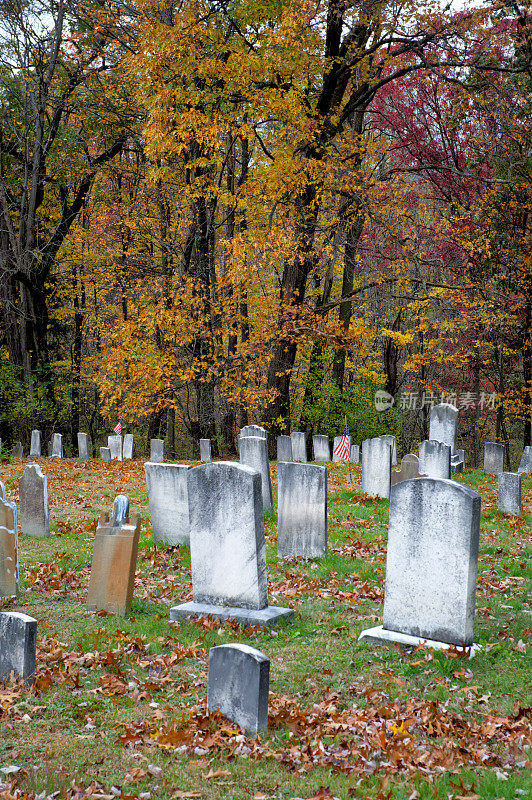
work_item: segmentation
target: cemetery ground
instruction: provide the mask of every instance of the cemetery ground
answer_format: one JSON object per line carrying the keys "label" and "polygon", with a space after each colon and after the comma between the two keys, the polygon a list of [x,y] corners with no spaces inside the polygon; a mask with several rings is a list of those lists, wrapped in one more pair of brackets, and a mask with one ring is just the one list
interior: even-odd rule
{"label": "cemetery ground", "polygon": [[[353,467],[355,486],[346,485],[347,466],[329,466],[329,554],[321,560],[277,562],[275,513],[265,515],[270,603],[294,608],[294,621],[270,631],[254,631],[206,620],[170,625],[169,606],[191,599],[189,549],[152,543],[143,461],[109,462],[44,459],[38,461],[49,480],[51,535],[48,539],[19,538],[22,587],[19,600],[1,601],[2,610],[20,610],[38,619],[37,676],[33,691],[16,682],[0,684],[0,798],[7,800],[42,798],[153,800],[176,798],[396,798],[465,798],[530,798],[530,741],[531,725],[529,565],[531,524],[532,476],[523,476],[523,517],[508,516],[497,511],[497,478],[472,470],[456,477],[483,496],[475,636],[483,650],[470,661],[456,649],[447,655],[423,649],[406,651],[357,643],[359,632],[382,621],[388,503],[362,495],[360,466]],[[88,614],[85,607],[96,519],[123,492],[143,517],[132,614],[125,619],[105,613]],[[206,713],[208,649],[213,645],[241,641],[261,650],[271,659],[268,733],[249,738],[224,718]],[[25,461],[2,462],[2,476],[9,500],[18,500],[18,483]],[[276,486],[276,463],[271,472]]]}

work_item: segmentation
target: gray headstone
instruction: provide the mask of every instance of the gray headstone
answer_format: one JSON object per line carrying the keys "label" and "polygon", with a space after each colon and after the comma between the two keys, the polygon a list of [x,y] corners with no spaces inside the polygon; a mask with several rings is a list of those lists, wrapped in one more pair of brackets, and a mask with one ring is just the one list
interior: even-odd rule
{"label": "gray headstone", "polygon": [[396,436],[389,434],[385,434],[380,437],[386,440],[390,444],[391,448],[391,452],[392,466],[397,465],[397,447]]}
{"label": "gray headstone", "polygon": [[134,436],[132,433],[124,434],[123,445],[123,460],[129,460],[133,459],[134,449]]}
{"label": "gray headstone", "polygon": [[329,463],[331,460],[331,454],[329,438],[327,435],[321,435],[317,434],[313,436],[313,445],[314,461],[321,463]]}
{"label": "gray headstone", "polygon": [[300,557],[309,558],[320,557],[327,554],[327,468],[315,465],[279,462],[278,467],[278,556],[284,558]]}
{"label": "gray headstone", "polygon": [[439,441],[450,446],[452,455],[455,451],[458,420],[458,409],[453,405],[446,403],[442,403],[433,407],[430,414],[429,433],[429,440]]}
{"label": "gray headstone", "polygon": [[504,454],[505,448],[503,443],[486,442],[484,446],[484,472],[488,474],[498,475],[504,471]]}
{"label": "gray headstone", "polygon": [[210,712],[218,711],[250,734],[267,728],[270,661],[262,652],[244,644],[225,644],[210,648],[209,656],[207,707]]}
{"label": "gray headstone", "polygon": [[518,469],[518,473],[532,473],[532,446],[525,446],[523,452]]}
{"label": "gray headstone", "polygon": [[200,439],[200,460],[203,462],[212,462],[211,447],[211,439]]}
{"label": "gray headstone", "polygon": [[389,443],[381,437],[364,440],[362,444],[362,492],[368,495],[383,498],[389,497],[391,481],[391,448]]}
{"label": "gray headstone", "polygon": [[254,436],[267,439],[267,431],[261,426],[254,424],[253,424],[242,427],[239,433],[239,438],[242,437]]}
{"label": "gray headstone", "polygon": [[110,451],[111,456],[111,460],[123,461],[123,441],[121,435],[108,435],[108,447]]}
{"label": "gray headstone", "polygon": [[164,439],[151,439],[150,446],[150,462],[155,463],[163,463],[165,459],[165,454]]}
{"label": "gray headstone", "polygon": [[292,462],[292,441],[290,436],[285,435],[277,436],[277,462]]}
{"label": "gray headstone", "polygon": [[51,457],[63,458],[63,451],[62,434],[58,433],[54,433],[52,441],[52,452]]}
{"label": "gray headstone", "polygon": [[297,462],[307,463],[307,458],[305,434],[304,432],[291,432],[292,454],[293,461],[299,461]]}
{"label": "gray headstone", "polygon": [[456,449],[454,453],[451,456],[451,473],[462,473],[465,468],[465,453],[464,449]]}
{"label": "gray headstone", "polygon": [[239,440],[240,462],[241,463],[260,473],[262,482],[262,497],[265,510],[273,508],[271,477],[268,455],[267,439],[262,437],[250,436],[243,437],[241,436]]}
{"label": "gray headstone", "polygon": [[118,528],[124,523],[129,522],[129,498],[125,495],[118,495],[113,502],[112,512],[109,524],[110,528]]}
{"label": "gray headstone", "polygon": [[356,444],[352,444],[350,450],[350,459],[351,463],[359,463],[360,461],[360,446]]}
{"label": "gray headstone", "polygon": [[19,676],[28,684],[33,684],[35,675],[36,647],[37,620],[21,612],[0,612],[0,680],[8,679],[12,672]]}
{"label": "gray headstone", "polygon": [[190,541],[188,490],[187,485],[188,465],[152,463],[148,461],[145,465],[145,470],[151,519],[154,539],[158,541],[163,541],[173,545],[178,545]]}
{"label": "gray headstone", "polygon": [[87,433],[82,432],[78,432],[77,436],[78,444],[78,454],[80,460],[89,460],[90,457],[89,452],[89,438]]}
{"label": "gray headstone", "polygon": [[47,451],[48,457],[51,457],[52,455],[53,448],[53,444],[51,440],[47,442]]}
{"label": "gray headstone", "polygon": [[420,443],[419,448],[419,472],[429,477],[446,479],[450,479],[451,459],[451,450],[450,446],[439,441],[426,440]]}
{"label": "gray headstone", "polygon": [[33,537],[40,538],[49,536],[50,527],[49,522],[49,510],[47,476],[43,475],[39,465],[33,464],[25,467],[23,475],[19,480],[19,493],[20,527],[23,534]]}
{"label": "gray headstone", "polygon": [[3,492],[0,502],[0,597],[17,597],[19,592],[19,558],[17,512],[16,503],[10,503],[5,500],[5,488],[3,484],[0,488]]}
{"label": "gray headstone", "polygon": [[12,453],[12,457],[15,458],[19,459],[23,457],[23,446],[21,442],[19,441],[13,446]]}
{"label": "gray headstone", "polygon": [[392,486],[402,481],[417,477],[420,477],[419,466],[419,458],[414,454],[406,454],[401,461],[401,466],[399,470],[392,470],[391,475],[391,482]]}
{"label": "gray headstone", "polygon": [[[333,450],[332,460],[335,464],[343,460],[334,452],[342,436],[335,436],[333,442]],[[348,437],[348,450],[350,456],[351,438],[352,437]],[[347,463],[347,459],[343,459],[344,462]]]}
{"label": "gray headstone", "polygon": [[38,458],[41,457],[41,432],[38,430],[33,430],[31,436],[30,457],[34,457]]}
{"label": "gray headstone", "polygon": [[6,490],[5,485],[1,480],[0,483],[0,499],[5,501],[6,499]]}
{"label": "gray headstone", "polygon": [[509,473],[503,472],[499,474],[498,483],[498,506],[500,511],[517,516],[521,515],[522,509],[522,479],[520,473]]}
{"label": "gray headstone", "polygon": [[109,447],[100,447],[100,456],[102,461],[105,462],[110,462],[111,460],[111,452]]}

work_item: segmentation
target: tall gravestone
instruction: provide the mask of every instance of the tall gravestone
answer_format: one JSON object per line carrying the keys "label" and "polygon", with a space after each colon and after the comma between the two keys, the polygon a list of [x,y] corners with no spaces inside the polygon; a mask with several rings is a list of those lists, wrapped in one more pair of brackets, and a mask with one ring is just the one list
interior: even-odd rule
{"label": "tall gravestone", "polygon": [[282,558],[302,557],[307,558],[317,558],[327,554],[327,468],[315,465],[279,462],[278,467],[278,556]]}
{"label": "tall gravestone", "polygon": [[488,474],[498,475],[504,471],[504,443],[486,442],[484,446],[484,472]]}
{"label": "tall gravestone", "polygon": [[521,515],[522,509],[522,479],[520,473],[511,473],[501,472],[498,478],[498,506],[500,511],[517,516]]}
{"label": "tall gravestone", "polygon": [[247,645],[237,643],[220,645],[209,649],[209,659],[207,706],[210,712],[218,711],[247,732],[253,734],[267,728],[270,661],[262,652]]}
{"label": "tall gravestone", "polygon": [[421,476],[419,469],[419,458],[414,454],[406,454],[401,461],[401,466],[399,470],[392,470],[391,475],[391,484],[392,486],[399,482]]}
{"label": "tall gravestone", "polygon": [[293,461],[297,461],[303,463],[307,463],[306,441],[304,432],[292,432],[291,435],[292,451]]}
{"label": "tall gravestone", "polygon": [[359,639],[382,643],[394,642],[416,646],[424,639],[430,647],[445,648],[450,645],[472,647],[473,640],[480,520],[481,498],[476,492],[454,481],[422,477],[398,483],[391,489],[387,552],[383,625],[362,632]]}
{"label": "tall gravestone", "polygon": [[0,612],[0,680],[8,680],[12,673],[24,680],[28,684],[33,684],[35,676],[37,620],[21,612]]}
{"label": "tall gravestone", "polygon": [[178,545],[189,542],[190,538],[188,491],[187,484],[189,465],[165,464],[147,462],[145,466],[145,470],[151,519],[154,539],[174,545]]}
{"label": "tall gravestone", "polygon": [[451,449],[451,455],[455,453],[456,443],[458,419],[458,409],[450,403],[442,403],[431,408],[429,427],[429,440],[437,441],[448,445]]}
{"label": "tall gravestone", "polygon": [[349,458],[350,458],[351,438],[349,435],[348,440],[348,456],[345,458],[341,458],[335,451],[338,444],[342,438],[342,436],[335,436],[333,442],[333,450],[332,461],[335,463],[341,462],[339,461],[347,462],[347,458]]}
{"label": "tall gravestone", "polygon": [[290,436],[285,435],[277,436],[277,462],[292,462],[292,441]]}
{"label": "tall gravestone", "polygon": [[380,437],[388,442],[391,448],[391,460],[392,466],[397,465],[397,444],[396,437],[391,434],[385,434]]}
{"label": "tall gravestone", "polygon": [[211,447],[211,439],[200,439],[200,460],[203,462],[212,462]]}
{"label": "tall gravestone", "polygon": [[131,432],[124,435],[123,444],[123,460],[129,460],[133,459],[134,451],[134,436]]}
{"label": "tall gravestone", "polygon": [[368,495],[383,498],[388,498],[390,493],[391,477],[391,447],[389,443],[381,437],[372,438],[364,440],[362,444],[362,492]]}
{"label": "tall gravestone", "polygon": [[165,459],[165,448],[163,439],[151,439],[150,444],[150,461],[153,463],[163,463]]}
{"label": "tall gravestone", "polygon": [[262,481],[262,498],[265,509],[272,509],[273,505],[272,487],[267,445],[267,439],[262,437],[250,436],[240,437],[239,443],[240,463],[241,463],[260,473]]}
{"label": "tall gravestone", "polygon": [[421,473],[429,477],[446,479],[450,479],[451,461],[451,451],[450,446],[438,441],[422,441],[419,446],[419,469]]}
{"label": "tall gravestone", "polygon": [[532,446],[525,446],[523,452],[518,469],[518,473],[532,473]]}
{"label": "tall gravestone", "polygon": [[37,538],[43,538],[49,536],[50,527],[49,520],[48,485],[47,476],[43,475],[39,465],[33,464],[25,467],[23,475],[19,480],[19,495],[20,527],[23,534]]}
{"label": "tall gravestone", "polygon": [[63,458],[63,449],[62,434],[54,433],[52,441],[52,451],[51,458]]}
{"label": "tall gravestone", "polygon": [[105,462],[109,463],[111,460],[111,452],[109,447],[100,447],[100,457],[103,462]]}
{"label": "tall gravestone", "polygon": [[7,502],[5,498],[5,488],[0,481],[0,597],[18,597],[19,588],[18,532],[16,504]]}
{"label": "tall gravestone", "polygon": [[194,467],[188,471],[188,484],[193,601],[172,608],[169,615],[175,620],[193,616],[211,615],[219,619],[234,619],[246,625],[268,625],[281,618],[289,618],[294,614],[290,609],[268,606],[267,581],[262,493],[262,480],[259,473],[244,465],[220,461]]}
{"label": "tall gravestone", "polygon": [[121,435],[108,435],[108,447],[110,451],[111,460],[123,461],[123,441]]}
{"label": "tall gravestone", "polygon": [[89,452],[89,438],[87,433],[82,432],[78,432],[77,436],[78,446],[78,455],[80,460],[89,460],[90,457]]}
{"label": "tall gravestone", "polygon": [[31,434],[30,457],[39,458],[41,457],[41,431],[37,430],[33,430]]}
{"label": "tall gravestone", "polygon": [[262,426],[255,424],[250,424],[242,427],[239,433],[239,438],[242,437],[255,436],[267,439],[267,432]]}
{"label": "tall gravestone", "polygon": [[350,451],[350,459],[351,463],[359,463],[360,461],[360,446],[356,444],[351,444]]}
{"label": "tall gravestone", "polygon": [[320,463],[329,463],[331,460],[331,454],[329,436],[317,434],[313,436],[313,447],[314,461]]}

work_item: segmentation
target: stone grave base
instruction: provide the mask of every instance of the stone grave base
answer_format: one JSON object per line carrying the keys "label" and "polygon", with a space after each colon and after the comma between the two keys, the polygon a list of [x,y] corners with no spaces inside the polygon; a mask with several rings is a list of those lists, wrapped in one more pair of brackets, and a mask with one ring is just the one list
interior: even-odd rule
{"label": "stone grave base", "polygon": [[221,620],[233,620],[245,626],[258,626],[269,627],[281,620],[286,621],[290,620],[294,614],[292,609],[282,607],[270,606],[260,610],[214,605],[192,601],[170,608],[170,620],[179,621],[190,617],[209,616]]}
{"label": "stone grave base", "polygon": [[[406,634],[400,632],[384,629],[381,625],[362,631],[357,641],[364,641],[373,644],[379,644],[383,645],[396,643],[405,647],[418,647],[420,644],[427,648],[431,648],[441,650],[446,650],[452,647],[448,643]],[[469,659],[473,658],[477,651],[481,650],[481,645],[473,644],[468,649],[470,650]]]}

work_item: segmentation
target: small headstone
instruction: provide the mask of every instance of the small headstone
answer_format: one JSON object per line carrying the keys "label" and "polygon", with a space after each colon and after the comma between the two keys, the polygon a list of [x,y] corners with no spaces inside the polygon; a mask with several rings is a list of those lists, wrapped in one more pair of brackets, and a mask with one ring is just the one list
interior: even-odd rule
{"label": "small headstone", "polygon": [[210,648],[209,657],[207,707],[210,712],[219,711],[232,722],[251,734],[267,729],[270,661],[262,652],[245,644],[225,644]]}
{"label": "small headstone", "polygon": [[385,434],[379,437],[385,439],[389,443],[391,448],[391,452],[392,466],[397,465],[397,445],[396,436],[389,434]]}
{"label": "small headstone", "polygon": [[277,462],[292,462],[292,441],[290,436],[285,435],[277,436]]}
{"label": "small headstone", "polygon": [[242,437],[254,436],[267,439],[267,431],[261,426],[254,424],[253,424],[242,427],[239,433],[239,438]]}
{"label": "small headstone", "polygon": [[360,461],[360,446],[356,444],[352,444],[350,448],[350,462],[353,463],[359,463]]}
{"label": "small headstone", "polygon": [[499,474],[498,483],[498,506],[500,511],[517,516],[521,515],[522,509],[522,479],[520,473],[509,473],[503,472]]}
{"label": "small headstone", "polygon": [[123,445],[123,460],[129,460],[133,459],[134,449],[134,436],[132,433],[124,434]]}
{"label": "small headstone", "polygon": [[19,480],[19,504],[21,533],[36,538],[41,538],[49,536],[50,527],[49,522],[49,511],[47,477],[43,474],[39,465],[34,464],[25,466],[23,475]]}
{"label": "small headstone", "polygon": [[464,449],[456,449],[454,453],[451,456],[451,473],[462,473],[465,468],[465,453]]}
{"label": "small headstone", "polygon": [[532,446],[525,446],[523,452],[518,469],[518,473],[532,473]]}
{"label": "small headstone", "polygon": [[18,536],[17,513],[16,504],[5,501],[5,487],[1,483],[0,516],[0,597],[17,597],[19,590]]}
{"label": "small headstone", "polygon": [[163,439],[151,439],[150,444],[150,463],[163,463],[165,459],[165,448]]}
{"label": "small headstone", "polygon": [[52,441],[52,449],[51,458],[63,458],[63,451],[62,434],[54,433]]}
{"label": "small headstone", "polygon": [[450,403],[442,403],[433,407],[430,414],[429,433],[429,440],[437,441],[448,445],[451,449],[451,454],[455,454],[458,418],[458,409]]}
{"label": "small headstone", "polygon": [[187,476],[189,469],[189,465],[165,464],[146,462],[145,470],[151,519],[154,539],[176,545],[189,542],[190,538]]}
{"label": "small headstone", "polygon": [[484,446],[484,472],[488,474],[498,475],[504,471],[504,454],[505,448],[503,443],[486,442]]}
{"label": "small headstone", "polygon": [[317,558],[327,554],[327,468],[321,466],[295,463],[279,462],[278,467],[278,556],[282,558],[302,557],[307,558]]}
{"label": "small headstone", "polygon": [[[345,463],[345,459],[341,459],[335,452],[337,445],[342,437],[343,436],[335,436],[333,442],[333,452],[332,459],[333,463],[337,463],[341,461]],[[350,453],[351,442],[351,438],[349,435],[348,439],[348,443],[349,453]]]}
{"label": "small headstone", "polygon": [[331,455],[329,437],[326,435],[321,435],[317,434],[313,436],[313,441],[314,461],[320,463],[329,463],[331,460]]}
{"label": "small headstone", "polygon": [[100,456],[102,461],[105,462],[110,462],[111,460],[111,452],[109,447],[100,447]]}
{"label": "small headstone", "polygon": [[203,462],[212,462],[211,447],[211,439],[200,439],[200,460]]}
{"label": "small headstone", "polygon": [[262,482],[262,496],[264,509],[272,509],[273,505],[273,499],[270,469],[268,456],[267,439],[262,437],[251,436],[241,437],[239,441],[240,463],[245,465],[255,470],[260,473]]}
{"label": "small headstone", "polygon": [[21,612],[0,612],[0,680],[9,679],[12,672],[29,684],[33,684],[35,675],[36,647],[37,620]]}
{"label": "small headstone", "polygon": [[52,455],[53,447],[53,443],[51,439],[47,444],[47,453],[48,457],[51,457]]}
{"label": "small headstone", "polygon": [[362,492],[368,495],[383,498],[388,498],[390,493],[391,477],[391,447],[389,443],[381,437],[377,437],[364,440],[362,444]]}
{"label": "small headstone", "polygon": [[12,457],[17,459],[21,459],[23,456],[23,446],[21,442],[19,441],[13,446],[12,453]]}
{"label": "small headstone", "polygon": [[38,458],[41,457],[41,431],[37,430],[33,430],[31,436],[30,453],[30,457]]}
{"label": "small headstone", "polygon": [[392,470],[391,475],[391,484],[392,486],[399,482],[413,478],[421,477],[419,470],[419,458],[414,454],[406,454],[401,461],[401,466],[399,470]]}
{"label": "small headstone", "polygon": [[446,479],[450,479],[451,459],[451,450],[450,446],[439,441],[428,440],[420,443],[419,448],[419,472],[429,477]]}
{"label": "small headstone", "polygon": [[87,433],[82,432],[78,432],[77,436],[78,444],[78,454],[80,460],[89,460],[89,438]]}
{"label": "small headstone", "polygon": [[108,435],[108,448],[110,451],[111,460],[123,461],[123,441],[121,435]]}
{"label": "small headstone", "polygon": [[297,462],[307,463],[306,441],[304,432],[292,432],[291,435],[293,461],[299,461]]}

